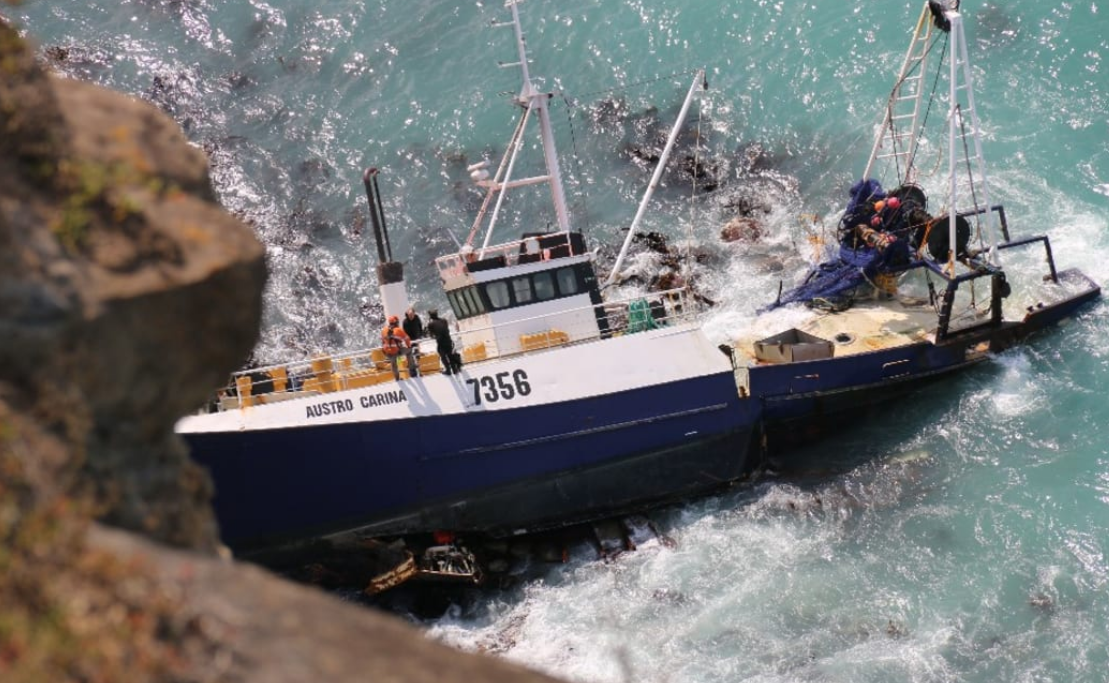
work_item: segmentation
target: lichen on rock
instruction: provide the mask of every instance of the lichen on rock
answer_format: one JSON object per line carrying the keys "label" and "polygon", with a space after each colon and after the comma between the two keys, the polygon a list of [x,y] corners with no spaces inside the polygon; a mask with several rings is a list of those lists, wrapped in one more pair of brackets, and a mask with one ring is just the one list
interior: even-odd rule
{"label": "lichen on rock", "polygon": [[[219,541],[207,502],[211,494],[205,475],[193,465],[171,427],[181,415],[200,406],[211,391],[249,353],[257,334],[265,272],[263,248],[249,229],[217,206],[204,153],[187,142],[177,125],[151,105],[89,84],[50,77],[38,67],[10,27],[0,32],[0,119],[11,154],[0,167],[5,180],[0,196],[0,245],[4,246],[0,284],[3,378],[35,392],[43,386],[67,386],[80,393],[89,427],[81,445],[86,482],[104,520],[175,545],[213,550]],[[41,169],[50,169],[49,182],[41,182]]]}
{"label": "lichen on rock", "polygon": [[211,485],[172,429],[178,417],[198,408],[250,352],[258,334],[265,277],[264,250],[249,228],[223,211],[214,200],[205,155],[188,143],[175,123],[146,103],[89,84],[55,78],[38,67],[23,39],[0,19],[0,678],[4,683],[261,682],[384,680],[444,683],[484,680],[540,683],[552,680],[501,661],[457,652],[426,640],[405,624],[215,555],[219,539],[210,504]]}

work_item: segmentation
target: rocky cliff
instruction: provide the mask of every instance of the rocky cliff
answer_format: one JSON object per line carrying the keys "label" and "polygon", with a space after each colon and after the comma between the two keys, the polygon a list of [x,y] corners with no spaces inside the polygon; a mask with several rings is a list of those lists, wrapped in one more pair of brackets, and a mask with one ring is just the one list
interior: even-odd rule
{"label": "rocky cliff", "polygon": [[548,680],[497,660],[462,654],[431,643],[402,623],[217,556],[218,533],[209,504],[210,484],[171,429],[179,416],[197,408],[246,356],[257,338],[265,273],[264,251],[247,227],[224,212],[215,201],[204,154],[189,144],[175,124],[150,105],[88,84],[59,79],[39,68],[23,39],[0,20],[0,680],[10,683],[37,681],[399,681]]}

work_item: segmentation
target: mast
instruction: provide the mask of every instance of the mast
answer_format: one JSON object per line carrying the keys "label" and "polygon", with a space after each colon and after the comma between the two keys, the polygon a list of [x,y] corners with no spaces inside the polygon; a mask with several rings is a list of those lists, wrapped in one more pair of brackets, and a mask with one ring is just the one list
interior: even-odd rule
{"label": "mast", "polygon": [[[520,22],[518,4],[524,0],[506,0],[505,4],[511,11],[512,21],[493,25],[498,27],[513,26],[516,41],[518,61],[499,65],[505,67],[520,66],[522,81],[520,92],[513,100],[524,110],[523,119],[514,134],[505,158],[498,169],[497,175],[489,181],[484,162],[471,167],[471,176],[478,185],[487,189],[487,195],[465,246],[470,247],[484,217],[487,208],[494,193],[501,192],[490,216],[483,243],[482,250],[488,247],[503,199],[503,192],[512,188],[545,182],[549,184],[559,232],[568,233],[571,227],[548,105],[555,93],[539,91],[531,80],[528,65],[526,41]],[[546,175],[511,181],[512,170],[517,155],[523,144],[522,138],[527,121],[534,112],[538,120],[546,170]]]}
{"label": "mast", "polygon": [[[974,101],[973,81],[963,19],[956,0],[925,0],[875,139],[862,178],[871,178],[878,160],[889,160],[896,170],[898,183],[916,183],[915,159],[922,132],[921,112],[925,85],[926,65],[935,29],[949,35],[947,140],[948,174],[946,185],[950,252],[947,259],[949,268],[953,271],[957,241],[956,223],[959,211],[959,191],[970,192],[972,209],[986,224],[984,241],[988,242],[987,262],[995,266],[1000,266],[994,215],[991,210],[987,173],[982,149],[980,124]],[[959,164],[965,164],[965,183],[960,183]],[[941,62],[936,68],[941,72],[944,66]]]}
{"label": "mast", "polygon": [[554,206],[557,214],[560,232],[569,232],[570,225],[553,133],[547,103],[553,97],[553,93],[540,93],[531,81],[528,68],[526,44],[519,18],[518,3],[523,0],[507,0],[511,10],[523,82],[522,88],[517,100],[523,107],[536,111],[539,118],[544,154]]}

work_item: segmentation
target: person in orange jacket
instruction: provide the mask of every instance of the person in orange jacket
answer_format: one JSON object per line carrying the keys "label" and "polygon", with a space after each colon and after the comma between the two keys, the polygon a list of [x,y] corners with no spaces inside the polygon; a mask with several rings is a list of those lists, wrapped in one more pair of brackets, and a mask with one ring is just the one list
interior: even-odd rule
{"label": "person in orange jacket", "polygon": [[398,364],[398,357],[402,352],[406,355],[410,378],[418,376],[418,367],[414,355],[412,341],[400,324],[397,315],[391,315],[382,333],[382,349],[385,355],[389,359],[395,379],[400,381],[400,374]]}

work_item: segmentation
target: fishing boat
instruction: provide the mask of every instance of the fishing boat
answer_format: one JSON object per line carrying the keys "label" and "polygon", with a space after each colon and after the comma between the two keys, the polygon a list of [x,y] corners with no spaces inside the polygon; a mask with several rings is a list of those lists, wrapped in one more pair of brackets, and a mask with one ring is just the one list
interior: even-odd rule
{"label": "fishing boat", "polygon": [[[431,347],[412,364],[402,359],[397,380],[381,348],[340,353],[241,371],[211,411],[183,418],[176,427],[216,483],[215,508],[225,542],[241,552],[348,531],[380,537],[520,534],[616,516],[705,493],[750,477],[770,453],[783,451],[818,426],[984,361],[1036,331],[1057,323],[1100,294],[1098,286],[1077,270],[1057,270],[1047,236],[1011,239],[1004,210],[990,201],[962,19],[957,9],[932,0],[924,6],[867,164],[836,230],[835,250],[793,289],[777,295],[750,330],[722,345],[702,331],[703,301],[682,288],[622,299],[609,296],[693,98],[703,87],[703,75],[696,76],[616,260],[604,281],[583,235],[571,226],[547,106],[551,94],[534,87],[515,0],[508,0],[523,85],[515,99],[521,118],[493,175],[482,162],[469,169],[486,196],[466,242],[434,263],[455,318],[463,365],[457,373],[445,368]],[[941,48],[951,59],[946,122],[948,176],[935,188],[917,174],[919,152],[928,148],[925,66]],[[542,184],[549,186],[555,230],[523,233],[506,242],[491,243],[504,196],[511,189]],[[402,315],[408,304],[403,265],[392,258],[376,170],[364,175],[377,248],[379,285],[386,315]],[[515,179],[512,172],[531,119],[537,119],[546,173]],[[1037,248],[1044,261],[1017,257]]]}
{"label": "fishing boat", "polygon": [[[463,367],[450,373],[429,341],[413,367],[402,357],[397,380],[381,347],[240,371],[211,412],[185,417],[177,426],[196,459],[209,469],[216,488],[214,504],[224,542],[241,553],[355,528],[370,536],[409,535],[441,531],[506,535],[580,522],[681,498],[738,480],[748,474],[758,407],[737,389],[731,358],[701,331],[702,303],[681,288],[620,301],[607,295],[584,235],[571,225],[548,107],[552,94],[536,87],[532,79],[516,0],[506,2],[516,46],[522,85],[514,100],[520,119],[493,175],[484,162],[468,169],[486,196],[466,242],[434,263],[457,324],[455,339]],[[386,316],[403,316],[408,304],[403,264],[393,259],[376,169],[364,175],[378,255],[377,276]],[[506,193],[545,184],[550,192],[550,231],[525,231],[502,243],[491,242]],[[609,278],[619,271],[693,99],[703,89],[704,73],[697,73]],[[532,122],[537,124],[546,173],[531,178],[512,175]],[[529,225],[548,225],[548,216],[536,216]]]}
{"label": "fishing boat", "polygon": [[[884,109],[864,171],[850,188],[845,209],[826,256],[793,290],[780,295],[767,308],[808,306],[810,318],[770,338],[739,338],[733,346],[749,373],[740,389],[760,400],[764,448],[782,450],[819,433],[823,426],[840,423],[909,390],[988,360],[1037,331],[1056,324],[1101,294],[1099,286],[1077,269],[1057,270],[1047,234],[1013,238],[1003,206],[992,203],[964,22],[957,0],[926,0]],[[936,134],[929,136],[928,119],[940,119]],[[946,167],[946,173],[921,172]]]}

